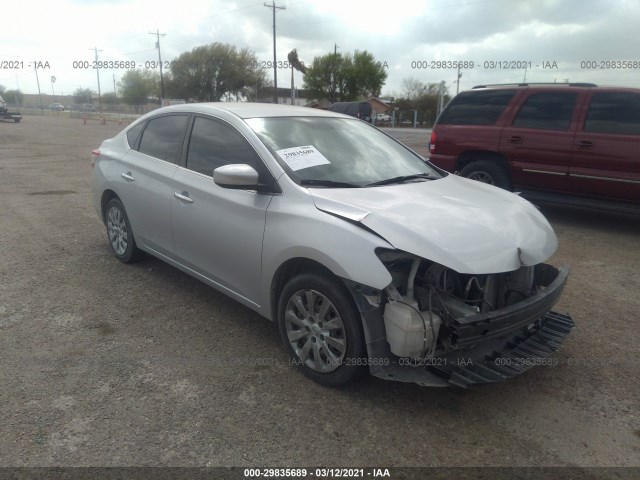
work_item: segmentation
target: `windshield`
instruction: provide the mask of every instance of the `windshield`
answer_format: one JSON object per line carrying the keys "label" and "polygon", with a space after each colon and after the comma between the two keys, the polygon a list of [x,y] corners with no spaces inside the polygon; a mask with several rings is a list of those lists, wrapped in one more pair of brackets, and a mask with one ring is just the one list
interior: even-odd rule
{"label": "windshield", "polygon": [[[342,187],[353,186],[363,186],[399,177],[419,175],[440,179],[441,175],[430,166],[421,158],[391,138],[367,124],[356,119],[305,117],[270,117],[246,119],[248,124],[260,138],[291,177],[297,182],[310,186],[336,186]],[[421,181],[415,177],[413,181]]]}

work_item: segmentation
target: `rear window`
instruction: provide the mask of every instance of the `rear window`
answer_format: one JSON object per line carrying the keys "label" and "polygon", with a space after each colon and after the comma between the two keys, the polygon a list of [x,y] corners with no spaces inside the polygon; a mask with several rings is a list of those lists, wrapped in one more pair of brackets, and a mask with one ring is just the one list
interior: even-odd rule
{"label": "rear window", "polygon": [[585,122],[584,131],[597,133],[640,134],[640,94],[624,92],[602,92],[593,95],[590,107]]}
{"label": "rear window", "polygon": [[447,106],[437,121],[440,124],[467,125],[494,125],[515,94],[515,90],[487,90],[485,91],[476,91],[464,92],[455,97]]}

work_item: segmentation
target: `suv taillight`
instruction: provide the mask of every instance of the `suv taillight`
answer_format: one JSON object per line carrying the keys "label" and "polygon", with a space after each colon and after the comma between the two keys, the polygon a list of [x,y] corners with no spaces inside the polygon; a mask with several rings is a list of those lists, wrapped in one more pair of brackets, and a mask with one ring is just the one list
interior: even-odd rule
{"label": "suv taillight", "polygon": [[430,153],[434,153],[436,143],[437,135],[435,131],[432,131],[429,145],[429,149]]}

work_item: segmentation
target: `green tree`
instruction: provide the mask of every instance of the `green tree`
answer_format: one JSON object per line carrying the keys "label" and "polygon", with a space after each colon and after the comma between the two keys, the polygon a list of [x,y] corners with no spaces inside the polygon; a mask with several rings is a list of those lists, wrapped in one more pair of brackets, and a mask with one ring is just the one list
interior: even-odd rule
{"label": "green tree", "polygon": [[311,65],[307,70],[304,76],[304,88],[309,92],[310,96],[319,99],[327,99],[332,102],[341,101],[352,101],[371,96],[378,96],[387,78],[386,65],[376,61],[372,54],[366,51],[357,50],[352,54],[338,54],[332,53],[319,57],[315,57]]}
{"label": "green tree", "polygon": [[119,103],[119,99],[115,93],[113,92],[109,92],[102,95],[102,102],[108,105],[116,105]]}
{"label": "green tree", "polygon": [[92,94],[93,94],[92,90],[88,88],[84,89],[80,87],[74,91],[73,96],[74,103],[79,104],[86,104],[91,103]]}
{"label": "green tree", "polygon": [[119,82],[119,86],[122,100],[129,105],[134,105],[138,106],[147,104],[149,97],[159,97],[159,74],[152,70],[129,70],[124,74]]}
{"label": "green tree", "polygon": [[235,46],[216,42],[211,44],[197,47],[190,51],[182,53],[179,57],[172,62],[171,70],[167,80],[167,91],[171,97],[176,98],[193,99],[199,101],[220,101],[223,97],[233,95],[238,99],[250,97],[252,92],[266,83],[266,73],[258,67],[257,59],[254,53],[247,49],[238,50]]}
{"label": "green tree", "polygon": [[[400,111],[401,120],[413,120],[413,110],[417,111],[417,120],[420,125],[432,125],[436,118],[438,111],[438,107],[440,96],[440,83],[424,83],[413,78],[403,79],[402,85],[403,87],[403,98],[399,99],[396,103]],[[451,99],[446,86],[445,85],[443,95],[443,107]]]}
{"label": "green tree", "polygon": [[0,85],[0,95],[4,95],[4,94],[6,91],[6,87],[4,85]]}
{"label": "green tree", "polygon": [[19,90],[5,90],[2,94],[5,101],[10,104],[21,105],[24,100],[24,94]]}

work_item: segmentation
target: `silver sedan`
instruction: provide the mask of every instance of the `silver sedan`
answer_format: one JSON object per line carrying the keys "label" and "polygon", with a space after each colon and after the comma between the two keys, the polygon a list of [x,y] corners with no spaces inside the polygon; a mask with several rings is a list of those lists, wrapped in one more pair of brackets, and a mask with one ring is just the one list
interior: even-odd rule
{"label": "silver sedan", "polygon": [[571,317],[551,311],[566,282],[568,270],[543,263],[556,250],[557,240],[549,224],[537,209],[517,195],[441,171],[383,132],[353,117],[310,108],[248,103],[183,104],[162,108],[144,116],[93,151],[92,189],[95,208],[106,226],[107,238],[115,256],[124,263],[139,259],[144,251],[199,279],[277,323],[283,343],[300,369],[315,381],[332,386],[344,384],[367,372],[382,378],[435,386],[463,386],[504,380],[542,362],[560,345],[573,326]]}

